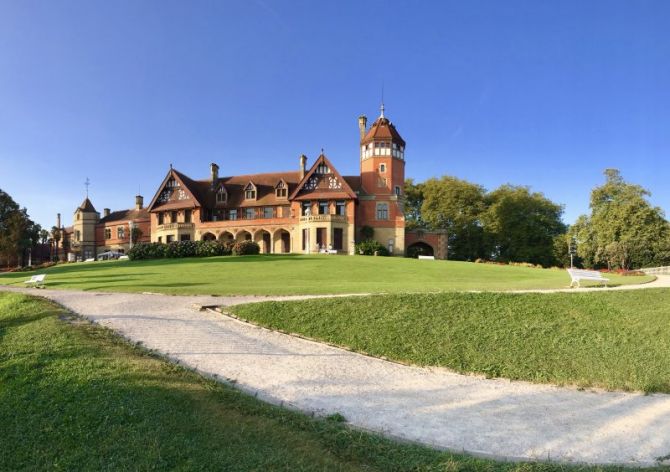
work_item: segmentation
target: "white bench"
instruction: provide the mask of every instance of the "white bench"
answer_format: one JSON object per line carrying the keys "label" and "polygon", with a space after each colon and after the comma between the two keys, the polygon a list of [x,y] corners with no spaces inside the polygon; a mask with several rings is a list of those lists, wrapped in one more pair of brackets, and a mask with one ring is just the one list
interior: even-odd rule
{"label": "white bench", "polygon": [[42,288],[45,286],[45,282],[46,274],[40,274],[38,275],[34,275],[28,280],[24,281],[25,284],[28,284],[28,286],[33,286],[36,288]]}
{"label": "white bench", "polygon": [[119,256],[118,260],[129,260],[129,256],[127,255],[122,255],[124,256]]}
{"label": "white bench", "polygon": [[600,282],[604,284],[610,280],[604,277],[600,271],[594,271],[578,269],[566,269],[571,277],[570,287],[572,287],[575,282],[579,288],[580,286],[580,280],[591,280]]}
{"label": "white bench", "polygon": [[424,255],[419,255],[418,258],[420,260],[435,260],[435,258],[434,256]]}

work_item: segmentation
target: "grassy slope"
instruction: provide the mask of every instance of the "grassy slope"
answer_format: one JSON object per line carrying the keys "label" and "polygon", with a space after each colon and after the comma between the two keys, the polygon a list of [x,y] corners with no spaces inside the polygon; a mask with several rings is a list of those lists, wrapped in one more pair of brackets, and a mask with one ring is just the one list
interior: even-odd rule
{"label": "grassy slope", "polygon": [[[415,259],[370,257],[276,255],[271,256],[221,257],[185,259],[169,259],[146,261],[123,261],[65,264],[42,271],[48,274],[47,281],[49,288],[71,288],[89,290],[140,292],[146,291],[171,294],[216,294],[220,295],[251,294],[265,295],[335,293],[363,293],[458,290],[499,290],[561,288],[569,285],[570,279],[565,270],[549,270],[448,261],[420,261]],[[0,274],[0,284],[21,285],[32,273]],[[612,283],[618,284],[646,282],[654,277],[628,277],[610,276]]]}
{"label": "grassy slope", "polygon": [[282,470],[524,470],[596,470],[588,468],[569,468],[546,464],[504,464],[436,451],[418,446],[398,444],[374,435],[353,431],[336,421],[314,419],[262,403],[233,389],[203,378],[130,345],[107,330],[69,317],[63,310],[42,300],[15,294],[0,294],[0,470]]}
{"label": "grassy slope", "polygon": [[604,293],[511,294],[495,293],[456,293],[372,296],[287,302],[270,302],[230,307],[232,311],[241,317],[272,328],[298,333],[372,354],[421,365],[444,366],[463,372],[474,372],[497,377],[614,389],[670,392],[670,289],[650,289]]}

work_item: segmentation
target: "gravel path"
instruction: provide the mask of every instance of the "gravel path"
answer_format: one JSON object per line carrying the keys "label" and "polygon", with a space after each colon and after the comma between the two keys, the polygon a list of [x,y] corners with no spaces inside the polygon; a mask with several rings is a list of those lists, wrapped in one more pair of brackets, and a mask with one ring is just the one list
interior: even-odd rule
{"label": "gravel path", "polygon": [[[253,297],[171,296],[54,290],[14,289],[0,286],[0,290],[20,291],[48,298],[89,319],[206,374],[235,381],[236,386],[267,401],[319,414],[342,413],[352,425],[397,437],[445,448],[499,458],[520,459],[546,459],[607,464],[654,465],[656,458],[670,454],[670,395],[646,395],[612,392],[593,392],[455,374],[442,369],[409,367],[380,360],[256,327],[216,313],[194,309],[193,304],[228,305],[268,299]],[[668,277],[646,286],[670,286]],[[307,297],[282,297],[288,300]]]}

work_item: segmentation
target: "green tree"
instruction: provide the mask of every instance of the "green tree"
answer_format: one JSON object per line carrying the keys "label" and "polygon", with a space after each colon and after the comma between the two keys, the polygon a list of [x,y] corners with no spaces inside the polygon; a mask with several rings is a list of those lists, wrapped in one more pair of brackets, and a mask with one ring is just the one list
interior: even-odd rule
{"label": "green tree", "polygon": [[6,265],[15,264],[21,265],[24,262],[25,250],[38,242],[40,226],[34,223],[29,217],[25,208],[21,209],[11,196],[0,189],[0,258]]}
{"label": "green tree", "polygon": [[481,223],[481,217],[486,208],[485,195],[485,189],[478,185],[449,176],[444,176],[439,179],[433,178],[426,181],[422,185],[423,202],[421,206],[421,218],[429,228],[446,230],[448,235],[450,259],[463,260],[473,260],[477,258],[488,258],[484,230]]}
{"label": "green tree", "polygon": [[641,186],[625,182],[618,169],[606,169],[604,173],[606,178],[605,183],[592,190],[590,202],[591,215],[582,215],[571,232],[578,241],[578,254],[588,266],[605,266],[609,268],[619,268],[628,269],[655,265],[667,262],[667,254],[664,249],[670,233],[670,228],[661,209],[650,204],[648,200],[650,193]]}
{"label": "green tree", "polygon": [[404,203],[405,225],[407,229],[422,228],[425,224],[422,219],[421,208],[424,200],[422,183],[414,183],[413,179],[405,179],[404,190]]}
{"label": "green tree", "polygon": [[563,207],[546,198],[542,193],[530,192],[528,187],[504,185],[486,195],[487,208],[482,218],[486,232],[490,239],[494,259],[504,262],[527,262],[549,266],[555,264],[554,249],[555,238],[564,233],[566,229],[561,219]]}

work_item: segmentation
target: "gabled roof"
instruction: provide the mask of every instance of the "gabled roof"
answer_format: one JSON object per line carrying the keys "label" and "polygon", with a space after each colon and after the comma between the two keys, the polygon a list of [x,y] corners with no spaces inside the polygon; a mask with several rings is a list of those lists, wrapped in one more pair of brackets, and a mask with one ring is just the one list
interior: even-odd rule
{"label": "gabled roof", "polygon": [[183,201],[169,202],[160,204],[161,208],[167,209],[174,208],[182,208],[187,207],[202,206],[202,195],[199,187],[197,183],[184,174],[171,167],[150,203],[147,207],[147,211],[152,211],[159,202],[158,201],[160,195],[170,178],[174,178],[180,185],[193,199],[193,201]]}
{"label": "gabled roof", "polygon": [[388,139],[405,146],[405,142],[399,134],[392,123],[387,118],[380,116],[372,125],[361,141],[361,144],[366,144],[373,141]]}
{"label": "gabled roof", "polygon": [[100,219],[99,223],[106,224],[117,222],[124,222],[129,221],[144,220],[149,219],[149,213],[146,208],[140,209],[131,208],[133,209],[120,210],[112,212],[107,216]]}
{"label": "gabled roof", "polygon": [[[289,200],[303,200],[313,198],[352,198],[356,200],[357,196],[348,183],[339,173],[323,153],[316,160],[309,171],[300,182],[296,188],[289,197]],[[300,195],[301,191],[305,190],[305,185],[315,174],[320,164],[324,164],[329,168],[330,172],[341,184],[340,188],[332,189],[317,188],[313,189],[309,189],[307,193]]]}
{"label": "gabled roof", "polygon": [[92,203],[87,196],[84,201],[82,203],[77,209],[83,212],[93,213],[97,212]]}

